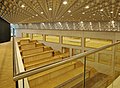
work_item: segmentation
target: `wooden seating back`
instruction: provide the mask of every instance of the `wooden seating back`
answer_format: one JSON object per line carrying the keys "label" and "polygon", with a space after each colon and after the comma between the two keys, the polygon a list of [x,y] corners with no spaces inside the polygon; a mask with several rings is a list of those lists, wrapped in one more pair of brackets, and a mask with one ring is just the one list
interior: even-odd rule
{"label": "wooden seating back", "polygon": [[30,44],[25,44],[20,46],[21,51],[22,50],[26,50],[30,49],[35,48],[35,43],[28,43]]}
{"label": "wooden seating back", "polygon": [[20,40],[20,45],[27,44],[30,42],[30,39],[24,39]]}
{"label": "wooden seating back", "polygon": [[33,54],[25,56],[23,56],[24,63],[26,63],[31,62],[36,60],[40,60],[53,56],[53,50],[49,50],[51,51],[40,52],[42,53]]}
{"label": "wooden seating back", "polygon": [[23,50],[22,51],[22,56],[24,56],[32,54],[39,53],[44,51],[44,46],[39,46],[41,47],[36,47],[31,49]]}

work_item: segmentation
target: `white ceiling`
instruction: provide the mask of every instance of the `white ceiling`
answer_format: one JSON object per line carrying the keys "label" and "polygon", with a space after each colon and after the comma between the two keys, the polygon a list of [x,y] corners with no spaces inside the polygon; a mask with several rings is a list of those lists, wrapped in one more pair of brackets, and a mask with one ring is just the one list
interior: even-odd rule
{"label": "white ceiling", "polygon": [[[30,23],[47,22],[59,22],[84,21],[110,21],[114,20],[115,21],[119,21],[120,19],[120,0],[0,0],[0,16],[4,19],[11,23]],[[67,4],[65,5],[62,3],[65,1],[67,1]],[[53,10],[48,10],[51,8]],[[90,8],[85,8],[88,7]]]}

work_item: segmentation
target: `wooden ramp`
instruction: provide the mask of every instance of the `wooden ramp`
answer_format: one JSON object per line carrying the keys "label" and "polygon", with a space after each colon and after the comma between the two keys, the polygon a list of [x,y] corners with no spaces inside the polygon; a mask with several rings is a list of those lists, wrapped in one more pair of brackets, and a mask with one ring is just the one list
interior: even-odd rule
{"label": "wooden ramp", "polygon": [[7,42],[5,43],[0,43],[0,88],[15,88],[15,84],[13,80],[13,65],[12,50],[12,42]]}

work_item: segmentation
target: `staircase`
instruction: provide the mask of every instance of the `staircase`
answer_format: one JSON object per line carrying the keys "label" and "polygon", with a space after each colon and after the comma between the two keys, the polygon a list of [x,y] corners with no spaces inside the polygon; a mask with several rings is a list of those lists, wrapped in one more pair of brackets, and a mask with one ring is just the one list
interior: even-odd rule
{"label": "staircase", "polygon": [[[64,64],[45,71],[28,77],[29,85],[30,83],[30,88],[81,88],[83,87],[84,73],[84,66],[82,62],[77,60],[75,61],[74,61],[67,63]],[[62,53],[58,51],[53,50],[51,47],[46,46],[42,43],[37,42],[39,41],[26,39],[24,40],[20,40],[20,42],[18,42],[20,51],[24,65],[25,69],[28,70],[35,68],[40,67],[51,64],[56,62],[61,61],[67,57],[69,57],[69,53]],[[91,67],[87,67],[86,70],[86,77],[87,83],[86,81],[87,87],[85,88],[93,88],[97,87],[95,85],[93,82],[94,85],[90,85],[90,81],[95,82],[94,80],[95,80],[99,73],[93,68]],[[109,79],[105,78],[106,81],[102,82],[100,78],[99,82],[97,78],[96,85],[100,84],[100,86],[103,85],[104,82],[105,86],[105,87],[99,87],[101,88],[105,88],[107,86],[107,82],[108,80]]]}

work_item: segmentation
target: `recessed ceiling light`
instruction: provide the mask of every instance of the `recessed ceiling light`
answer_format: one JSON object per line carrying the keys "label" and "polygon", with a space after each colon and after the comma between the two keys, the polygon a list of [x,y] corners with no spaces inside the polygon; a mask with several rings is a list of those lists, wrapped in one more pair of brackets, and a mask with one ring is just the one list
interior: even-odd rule
{"label": "recessed ceiling light", "polygon": [[83,21],[80,22],[83,23]]}
{"label": "recessed ceiling light", "polygon": [[68,10],[69,13],[71,13],[71,10]]}
{"label": "recessed ceiling light", "polygon": [[26,5],[21,5],[22,8],[26,7],[24,6]]}
{"label": "recessed ceiling light", "polygon": [[93,15],[95,15],[94,13]]}
{"label": "recessed ceiling light", "polygon": [[43,12],[40,13],[43,14]]}
{"label": "recessed ceiling light", "polygon": [[38,14],[35,15],[38,16]]}
{"label": "recessed ceiling light", "polygon": [[90,7],[88,6],[84,7],[87,9]]}
{"label": "recessed ceiling light", "polygon": [[120,15],[120,13],[117,14]]}
{"label": "recessed ceiling light", "polygon": [[116,22],[114,20],[110,22],[113,24]]}
{"label": "recessed ceiling light", "polygon": [[49,8],[49,10],[52,10],[52,8]]}
{"label": "recessed ceiling light", "polygon": [[112,13],[113,13],[113,11],[109,12]]}
{"label": "recessed ceiling light", "polygon": [[99,10],[102,11],[103,11],[103,9]]}
{"label": "recessed ceiling light", "polygon": [[81,13],[84,14],[85,14],[85,12]]}
{"label": "recessed ceiling light", "polygon": [[66,5],[67,3],[67,1],[63,1],[63,4]]}

